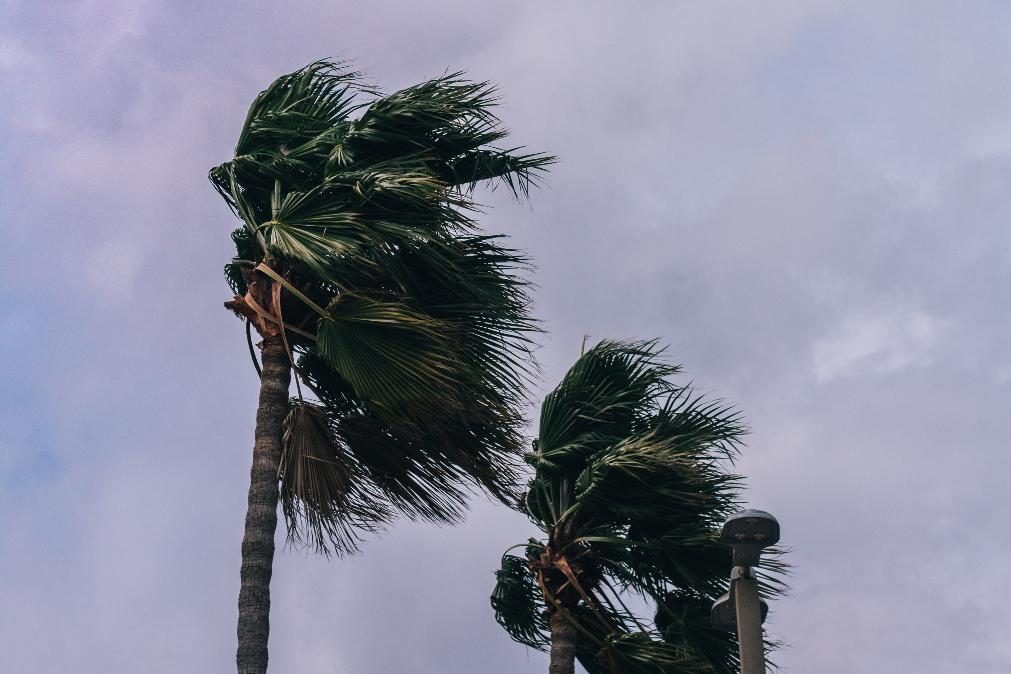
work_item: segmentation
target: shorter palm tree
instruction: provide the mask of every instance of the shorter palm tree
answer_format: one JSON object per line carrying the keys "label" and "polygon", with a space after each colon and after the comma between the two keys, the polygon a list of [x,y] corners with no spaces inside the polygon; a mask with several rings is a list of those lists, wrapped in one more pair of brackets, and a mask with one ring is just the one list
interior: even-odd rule
{"label": "shorter palm tree", "polygon": [[[709,402],[669,380],[680,368],[664,362],[655,342],[603,341],[582,356],[543,402],[538,436],[528,460],[536,470],[519,504],[543,535],[518,546],[524,554],[504,554],[491,602],[497,619],[515,641],[550,652],[550,674],[573,674],[575,659],[591,674],[665,672],[738,672],[735,637],[709,626],[709,606],[726,590],[732,555],[718,539],[720,523],[738,507],[739,477],[725,470],[735,457],[745,429],[736,411],[718,402]],[[765,586],[773,595],[782,590],[775,573],[782,570],[774,561],[772,582]],[[641,617],[643,603],[656,613],[652,621]]]}

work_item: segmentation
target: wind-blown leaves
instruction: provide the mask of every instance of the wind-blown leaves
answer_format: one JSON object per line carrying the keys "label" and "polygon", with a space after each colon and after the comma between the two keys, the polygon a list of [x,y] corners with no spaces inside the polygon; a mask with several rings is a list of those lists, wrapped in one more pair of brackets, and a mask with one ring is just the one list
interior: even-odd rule
{"label": "wind-blown leaves", "polygon": [[424,426],[392,424],[364,405],[347,382],[327,364],[317,352],[309,351],[298,360],[298,368],[305,380],[322,399],[328,412],[337,419],[334,426],[337,435],[357,461],[358,477],[377,487],[399,511],[411,518],[445,522],[457,521],[462,512],[462,505],[469,495],[467,483],[475,483],[503,500],[515,497],[502,486],[515,483],[515,472],[513,427],[477,420],[467,426],[451,419],[444,422],[439,418]]}
{"label": "wind-blown leaves", "polygon": [[709,671],[708,664],[687,648],[669,643],[644,632],[608,635],[603,646],[594,659],[605,666],[598,671],[608,674],[700,674]]}
{"label": "wind-blown leaves", "polygon": [[537,154],[518,154],[514,151],[486,147],[506,137],[492,110],[497,101],[494,86],[466,81],[461,73],[452,73],[392,94],[373,103],[351,127],[332,155],[331,165],[340,168],[383,161],[391,157],[415,156],[430,166],[445,183],[454,186],[468,186],[480,181],[500,179],[515,193],[526,193],[538,173],[553,162],[553,158]]}
{"label": "wind-blown leaves", "polygon": [[333,420],[322,406],[293,400],[283,426],[283,447],[279,470],[282,511],[288,524],[289,539],[295,542],[306,542],[326,552],[332,546],[340,553],[354,550],[363,532],[372,531],[389,516],[388,505],[368,482],[357,479],[354,458],[342,444],[333,426]]}
{"label": "wind-blown leaves", "polygon": [[[733,639],[709,627],[709,607],[727,588],[731,565],[731,551],[718,540],[719,526],[739,505],[740,478],[728,471],[745,429],[736,410],[720,402],[706,400],[669,379],[681,370],[665,361],[655,342],[602,342],[583,354],[544,401],[535,449],[526,459],[536,469],[519,504],[545,537],[528,549],[527,559],[505,556],[493,599],[497,619],[515,640],[535,647],[548,637],[545,613],[565,609],[578,627],[577,657],[590,674],[737,671]],[[783,593],[783,564],[773,557],[765,566],[762,591],[771,598]],[[657,608],[655,623],[628,609],[645,601]],[[538,588],[535,605],[530,605],[531,587]]]}
{"label": "wind-blown leaves", "polygon": [[504,627],[513,639],[530,647],[545,650],[549,643],[547,622],[544,617],[543,598],[530,571],[528,560],[509,554],[503,556],[501,568],[495,572],[497,582],[491,600],[497,622]]}
{"label": "wind-blown leaves", "polygon": [[[494,113],[494,88],[451,73],[385,96],[363,82],[361,75],[342,63],[320,61],[273,81],[252,103],[231,160],[211,170],[210,181],[243,224],[234,234],[236,258],[225,267],[226,279],[238,298],[230,304],[255,325],[285,325],[297,377],[316,401],[298,401],[285,437],[286,467],[281,476],[290,530],[299,541],[301,524],[313,532],[307,542],[324,549],[328,535],[339,552],[353,547],[352,529],[369,529],[394,512],[447,522],[458,518],[473,484],[504,500],[515,498],[513,481],[521,451],[522,407],[533,366],[529,345],[538,328],[530,317],[525,257],[477,231],[471,189],[476,182],[495,181],[523,195],[554,158],[496,146],[507,134]],[[373,519],[336,521],[354,515],[336,496],[353,486],[384,504]],[[342,461],[319,461],[320,447],[332,448],[323,453]],[[279,303],[271,294],[280,285]]]}
{"label": "wind-blown leaves", "polygon": [[623,343],[605,341],[595,347],[577,361],[556,389],[547,395],[541,410],[538,443],[538,457],[540,461],[563,466],[578,465],[597,452],[632,434],[649,416],[657,404],[657,398],[669,389],[668,377],[678,372],[678,367],[665,364],[660,360],[661,353],[650,343]]}
{"label": "wind-blown leaves", "polygon": [[463,368],[454,350],[448,326],[403,304],[343,293],[334,299],[319,322],[317,349],[322,358],[349,383],[357,395],[368,400],[378,409],[409,420],[428,413],[433,405],[448,412],[463,405],[456,395],[460,384],[454,379]]}
{"label": "wind-blown leaves", "polygon": [[734,633],[713,627],[711,623],[711,612],[713,601],[710,596],[682,589],[671,592],[659,603],[656,616],[656,625],[668,643],[679,645],[691,652],[699,654],[708,664],[714,674],[733,674],[739,671],[740,666],[737,640]]}

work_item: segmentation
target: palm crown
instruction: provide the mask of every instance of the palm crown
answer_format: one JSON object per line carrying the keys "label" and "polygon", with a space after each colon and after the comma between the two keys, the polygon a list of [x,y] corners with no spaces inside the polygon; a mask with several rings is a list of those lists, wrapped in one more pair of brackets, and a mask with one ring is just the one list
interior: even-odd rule
{"label": "palm crown", "polygon": [[[552,640],[548,617],[561,612],[577,631],[576,656],[588,672],[738,672],[735,639],[709,626],[709,607],[726,588],[732,557],[718,539],[719,525],[737,507],[738,479],[723,466],[735,457],[744,428],[736,412],[718,402],[708,402],[668,379],[680,369],[665,363],[654,343],[605,341],[583,354],[543,403],[535,451],[527,457],[535,470],[520,505],[543,535],[519,546],[525,554],[505,554],[491,601],[498,621],[516,641],[544,650]],[[626,604],[649,604],[656,613],[653,622],[639,617]],[[772,593],[781,589],[774,575],[782,568],[773,561]]]}
{"label": "palm crown", "polygon": [[470,482],[502,498],[509,496],[520,445],[520,408],[531,367],[528,344],[536,327],[528,312],[527,284],[517,273],[526,260],[495,237],[479,234],[469,216],[476,208],[469,188],[481,181],[497,181],[523,195],[552,157],[495,148],[507,134],[493,113],[494,89],[452,73],[383,97],[342,64],[322,60],[275,81],[253,101],[232,159],[210,171],[210,180],[243,224],[231,234],[238,254],[224,269],[236,298],[226,304],[264,335],[281,335],[290,354],[299,390],[284,423],[279,492],[291,536],[326,551],[353,549],[361,528],[370,529],[395,511],[433,520],[453,520],[459,513]]}

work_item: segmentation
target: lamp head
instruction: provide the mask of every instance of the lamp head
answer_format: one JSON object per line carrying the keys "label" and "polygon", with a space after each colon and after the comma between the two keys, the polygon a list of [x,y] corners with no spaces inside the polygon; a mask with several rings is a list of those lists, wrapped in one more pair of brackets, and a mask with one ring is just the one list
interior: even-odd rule
{"label": "lamp head", "polygon": [[720,538],[722,542],[731,546],[733,550],[733,562],[735,566],[755,566],[759,562],[761,550],[778,542],[780,537],[780,526],[775,517],[764,511],[751,509],[739,512],[731,516],[724,524]]}

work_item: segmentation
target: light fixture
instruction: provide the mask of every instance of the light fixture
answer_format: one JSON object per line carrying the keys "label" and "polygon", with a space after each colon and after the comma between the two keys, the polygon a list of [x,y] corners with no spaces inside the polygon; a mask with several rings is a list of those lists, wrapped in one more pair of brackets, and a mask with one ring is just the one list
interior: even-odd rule
{"label": "light fixture", "polygon": [[711,612],[711,624],[718,629],[737,632],[741,667],[741,674],[765,674],[764,645],[762,627],[768,612],[768,605],[759,595],[757,579],[752,567],[759,565],[762,550],[777,543],[780,537],[780,527],[776,518],[767,512],[753,509],[739,512],[731,516],[723,525],[720,540],[732,548],[733,562],[729,591],[714,602]]}

